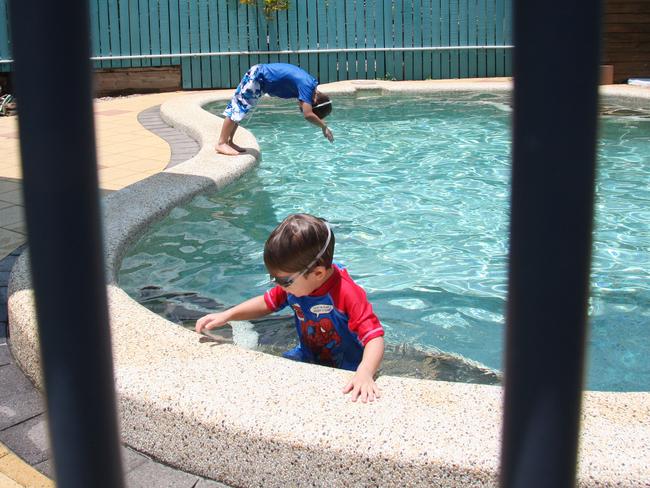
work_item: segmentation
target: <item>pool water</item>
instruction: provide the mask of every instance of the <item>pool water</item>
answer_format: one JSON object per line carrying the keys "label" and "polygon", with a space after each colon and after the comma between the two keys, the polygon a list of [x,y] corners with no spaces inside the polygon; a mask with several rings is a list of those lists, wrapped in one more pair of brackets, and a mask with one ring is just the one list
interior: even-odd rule
{"label": "pool water", "polygon": [[[257,137],[263,155],[259,167],[217,194],[197,196],[191,203],[174,209],[167,218],[153,226],[123,260],[119,285],[140,301],[144,286],[156,287],[169,305],[189,292],[215,301],[190,304],[186,305],[199,315],[214,308],[220,310],[267,290],[268,278],[262,259],[263,244],[271,230],[289,213],[308,212],[329,219],[336,235],[335,259],[345,264],[356,281],[364,287],[386,330],[388,343],[397,348],[406,346],[425,353],[440,351],[498,370],[502,367],[507,270],[510,160],[510,106],[508,94],[461,94],[446,95],[336,97],[329,124],[336,138],[333,145],[323,138],[319,129],[304,122],[295,101],[263,100],[247,127]],[[595,390],[650,391],[650,108],[624,107],[612,100],[602,106],[593,262],[589,308],[591,331],[588,346],[587,387]],[[219,115],[224,103],[207,107]],[[285,321],[285,329],[291,331],[290,321]]]}

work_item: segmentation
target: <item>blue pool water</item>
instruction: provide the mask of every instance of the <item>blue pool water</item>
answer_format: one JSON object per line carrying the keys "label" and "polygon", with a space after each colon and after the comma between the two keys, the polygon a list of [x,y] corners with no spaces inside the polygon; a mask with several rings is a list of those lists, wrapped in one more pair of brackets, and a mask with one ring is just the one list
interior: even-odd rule
{"label": "blue pool water", "polygon": [[[329,219],[337,236],[336,259],[347,265],[353,277],[365,288],[392,344],[409,344],[421,350],[443,350],[500,370],[503,356],[510,165],[510,108],[507,94],[457,94],[395,97],[364,96],[336,98],[334,111],[329,123],[337,140],[331,145],[321,135],[320,130],[304,122],[294,102],[264,100],[247,127],[257,136],[263,156],[258,168],[217,194],[197,196],[190,204],[174,209],[168,217],[154,226],[124,259],[119,284],[134,297],[145,286],[155,286],[167,292],[195,292],[218,301],[217,307],[226,307],[265,291],[268,277],[262,262],[262,247],[270,231],[289,213],[308,212]],[[597,216],[589,309],[591,332],[588,345],[588,388],[597,390],[650,391],[650,109],[624,107],[609,101],[602,109],[596,206]],[[218,114],[224,108],[221,103],[210,108]],[[548,362],[554,361],[553,351],[548,351]]]}

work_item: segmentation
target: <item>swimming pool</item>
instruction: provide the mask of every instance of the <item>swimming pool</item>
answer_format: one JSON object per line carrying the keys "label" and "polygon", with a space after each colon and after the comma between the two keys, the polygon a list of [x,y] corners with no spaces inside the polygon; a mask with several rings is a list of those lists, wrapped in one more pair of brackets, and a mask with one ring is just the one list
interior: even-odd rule
{"label": "swimming pool", "polygon": [[[337,97],[335,113],[330,123],[337,139],[333,146],[303,121],[294,103],[264,103],[248,126],[257,136],[264,156],[258,168],[216,195],[200,196],[159,223],[133,248],[121,266],[120,285],[136,298],[146,284],[157,286],[174,301],[180,292],[196,292],[228,306],[265,289],[266,276],[261,257],[263,243],[270,231],[288,212],[307,211],[330,219],[337,236],[337,259],[348,266],[353,276],[366,288],[392,344],[410,344],[422,350],[435,348],[471,359],[496,369],[501,367],[506,279],[509,159],[509,104],[505,94],[390,97]],[[643,157],[650,145],[650,119],[645,108],[626,111],[613,104],[602,119],[595,242],[590,305],[592,332],[589,347],[588,387],[605,390],[648,390],[650,383],[649,349],[648,236],[650,166]],[[200,302],[189,305],[201,310]]]}

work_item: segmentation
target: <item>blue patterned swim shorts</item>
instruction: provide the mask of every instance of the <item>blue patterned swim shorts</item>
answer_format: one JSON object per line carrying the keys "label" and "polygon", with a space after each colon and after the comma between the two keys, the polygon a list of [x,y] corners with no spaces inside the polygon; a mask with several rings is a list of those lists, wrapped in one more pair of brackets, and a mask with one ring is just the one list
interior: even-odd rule
{"label": "blue patterned swim shorts", "polygon": [[235,122],[239,123],[249,115],[263,94],[260,83],[258,69],[260,65],[253,65],[246,73],[238,86],[234,95],[222,115],[229,118]]}

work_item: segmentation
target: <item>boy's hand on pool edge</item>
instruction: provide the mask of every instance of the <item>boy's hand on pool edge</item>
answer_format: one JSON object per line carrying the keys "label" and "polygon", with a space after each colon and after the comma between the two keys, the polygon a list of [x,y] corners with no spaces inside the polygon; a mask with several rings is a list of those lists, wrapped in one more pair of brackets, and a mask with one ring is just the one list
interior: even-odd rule
{"label": "boy's hand on pool edge", "polygon": [[202,317],[196,322],[195,326],[195,330],[197,333],[201,333],[205,330],[210,330],[225,325],[229,320],[225,313],[221,312],[222,313],[215,313],[206,315]]}
{"label": "boy's hand on pool edge", "polygon": [[375,382],[372,374],[367,373],[363,371],[357,371],[347,385],[343,388],[342,392],[346,394],[351,392],[351,401],[356,402],[359,398],[363,403],[372,402],[380,397],[380,391]]}
{"label": "boy's hand on pool edge", "polygon": [[354,403],[359,398],[364,403],[380,398],[380,391],[374,380],[374,376],[378,369],[383,358],[384,350],[384,340],[383,335],[372,338],[368,341],[364,348],[362,360],[351,380],[342,390],[344,394],[352,392],[351,399]]}

